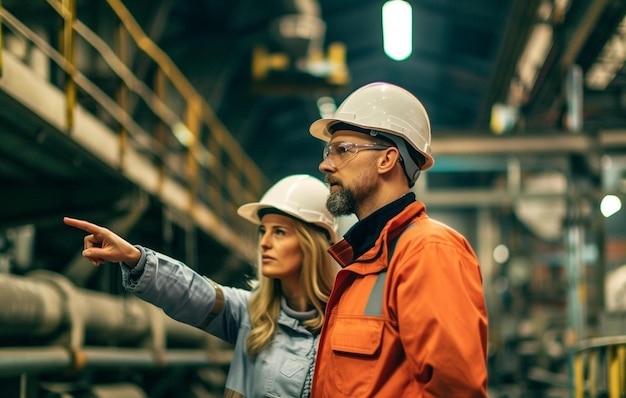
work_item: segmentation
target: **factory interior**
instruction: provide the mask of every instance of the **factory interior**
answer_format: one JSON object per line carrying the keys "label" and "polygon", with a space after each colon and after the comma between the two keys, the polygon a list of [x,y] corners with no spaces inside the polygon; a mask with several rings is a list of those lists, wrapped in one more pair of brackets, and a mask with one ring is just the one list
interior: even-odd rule
{"label": "factory interior", "polygon": [[[382,9],[387,0],[156,0],[0,0],[0,357],[0,397],[186,397],[222,397],[233,347],[201,331],[168,318],[162,311],[124,291],[118,264],[94,266],[81,255],[84,233],[62,223],[64,215],[88,220],[108,228],[129,240],[177,258],[222,285],[248,288],[255,271],[254,227],[237,215],[238,205],[257,200],[270,185],[286,175],[302,173],[325,179],[318,169],[324,144],[309,134],[310,123],[331,113],[357,87],[380,80],[405,87],[422,101],[431,119],[434,167],[422,174],[413,189],[432,218],[441,220],[466,236],[480,260],[485,298],[489,316],[488,398],[626,397],[626,208],[626,75],[626,0],[391,0],[411,7],[410,52],[395,60],[384,42]],[[347,216],[340,224],[344,233],[355,220]]]}

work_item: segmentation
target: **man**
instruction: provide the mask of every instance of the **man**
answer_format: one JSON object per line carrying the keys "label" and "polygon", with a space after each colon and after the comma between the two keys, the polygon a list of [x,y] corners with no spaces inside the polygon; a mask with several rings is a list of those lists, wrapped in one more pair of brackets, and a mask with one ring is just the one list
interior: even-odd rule
{"label": "man", "polygon": [[319,168],[326,176],[331,192],[326,204],[330,212],[338,216],[354,213],[359,220],[329,252],[343,268],[338,274],[326,310],[326,318],[319,344],[312,395],[319,398],[356,397],[398,398],[403,397],[486,397],[486,376],[487,319],[479,263],[466,238],[449,227],[428,217],[423,203],[419,202],[411,190],[420,173],[433,165],[430,147],[430,123],[426,111],[418,99],[400,87],[385,83],[373,83],[358,89],[345,99],[331,118],[316,120],[309,129],[313,136],[327,142]]}

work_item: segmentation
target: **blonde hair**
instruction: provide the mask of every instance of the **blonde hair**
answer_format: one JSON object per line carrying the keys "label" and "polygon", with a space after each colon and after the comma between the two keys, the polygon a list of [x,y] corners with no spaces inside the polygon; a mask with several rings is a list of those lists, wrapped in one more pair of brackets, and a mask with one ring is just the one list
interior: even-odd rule
{"label": "blonde hair", "polygon": [[[300,280],[304,295],[309,303],[317,310],[317,316],[303,322],[304,326],[312,332],[320,331],[324,318],[324,311],[339,267],[327,252],[329,243],[325,233],[320,229],[298,221],[295,225],[295,230],[303,255]],[[263,276],[258,266],[258,274],[249,305],[249,311],[252,328],[246,339],[246,348],[249,356],[255,356],[268,346],[276,331],[278,316],[280,312],[281,291],[279,280]]]}

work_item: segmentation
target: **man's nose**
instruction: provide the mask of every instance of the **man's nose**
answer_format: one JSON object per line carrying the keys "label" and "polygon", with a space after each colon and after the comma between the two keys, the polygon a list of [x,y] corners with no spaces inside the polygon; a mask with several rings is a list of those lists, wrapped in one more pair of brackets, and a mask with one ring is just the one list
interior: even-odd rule
{"label": "man's nose", "polygon": [[331,172],[335,170],[336,168],[330,157],[326,157],[328,158],[322,160],[318,166],[318,170],[323,173]]}

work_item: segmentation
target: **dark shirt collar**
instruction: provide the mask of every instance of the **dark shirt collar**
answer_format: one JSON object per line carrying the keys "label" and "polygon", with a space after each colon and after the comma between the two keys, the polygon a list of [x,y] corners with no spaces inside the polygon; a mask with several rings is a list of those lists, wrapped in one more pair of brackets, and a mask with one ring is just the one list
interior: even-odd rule
{"label": "dark shirt collar", "polygon": [[358,222],[344,234],[344,239],[349,243],[353,250],[355,259],[366,253],[369,249],[373,247],[378,237],[388,221],[400,213],[403,209],[416,200],[416,196],[413,192],[409,192],[398,199],[386,205]]}

